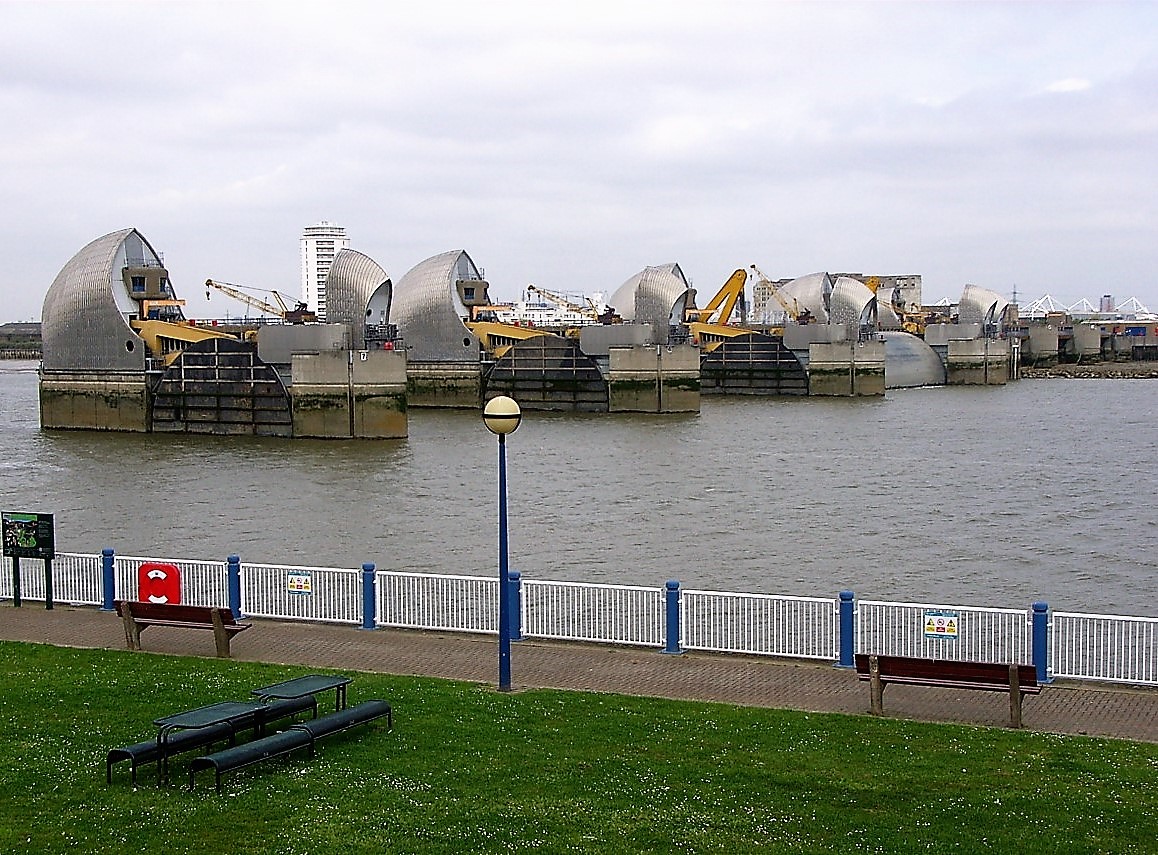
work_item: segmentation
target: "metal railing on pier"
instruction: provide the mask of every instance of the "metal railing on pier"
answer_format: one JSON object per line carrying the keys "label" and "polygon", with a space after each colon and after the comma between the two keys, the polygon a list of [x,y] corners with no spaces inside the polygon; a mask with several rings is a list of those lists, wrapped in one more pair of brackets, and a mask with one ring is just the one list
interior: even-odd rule
{"label": "metal railing on pier", "polygon": [[[1043,602],[1021,609],[869,601],[856,601],[852,592],[841,592],[839,598],[781,596],[682,589],[674,579],[661,588],[522,579],[513,572],[507,586],[516,606],[511,611],[513,640],[529,637],[662,648],[667,654],[691,650],[828,661],[850,668],[855,653],[875,653],[928,658],[1034,664],[1042,681],[1060,678],[1158,686],[1158,618],[1053,612]],[[51,568],[55,601],[112,608],[114,599],[152,599],[150,571],[175,571],[181,601],[197,605],[227,605],[240,616],[384,627],[497,634],[499,580],[492,576],[398,573],[363,564],[362,570],[242,563],[237,555],[222,561],[117,556],[108,548],[101,554],[58,553]],[[23,599],[47,601],[44,574],[28,563],[20,575]],[[14,599],[14,574],[0,574],[0,599]]]}

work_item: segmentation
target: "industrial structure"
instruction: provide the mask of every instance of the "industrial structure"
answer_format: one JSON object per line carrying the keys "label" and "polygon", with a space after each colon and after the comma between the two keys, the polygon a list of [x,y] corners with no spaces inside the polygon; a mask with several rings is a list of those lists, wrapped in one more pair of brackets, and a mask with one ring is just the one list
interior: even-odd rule
{"label": "industrial structure", "polygon": [[699,411],[701,395],[824,396],[882,396],[887,389],[950,384],[999,384],[1016,377],[1021,342],[1016,307],[993,291],[968,285],[950,318],[920,307],[920,278],[819,273],[772,281],[754,265],[737,268],[702,308],[679,263],[647,266],[612,290],[610,300],[577,299],[534,285],[524,292],[556,307],[553,314],[536,314],[542,323],[513,322],[506,305],[491,300],[490,283],[465,249],[438,254],[415,265],[396,281],[373,258],[344,246],[325,259],[325,277],[314,295],[325,315],[277,293],[208,279],[205,288],[229,294],[263,313],[259,321],[227,325],[189,320],[161,258],[139,232],[129,228],[94,240],[64,266],[44,302],[40,416],[45,427],[326,437],[405,437],[407,410],[413,407],[476,407],[499,394],[516,398],[524,409],[662,413]]}
{"label": "industrial structure", "polygon": [[187,319],[160,255],[137,230],[129,228],[101,236],[80,250],[61,270],[47,292],[42,311],[43,353],[40,378],[40,420],[44,428],[79,428],[143,432],[241,434],[295,437],[401,437],[406,435],[405,354],[399,351],[351,352],[344,325],[277,322],[233,329],[202,325]]}

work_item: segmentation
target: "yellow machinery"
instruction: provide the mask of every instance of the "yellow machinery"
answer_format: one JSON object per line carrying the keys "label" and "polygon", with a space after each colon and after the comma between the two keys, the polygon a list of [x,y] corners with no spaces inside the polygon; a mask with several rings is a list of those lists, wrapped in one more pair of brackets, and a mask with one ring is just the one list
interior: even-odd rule
{"label": "yellow machinery", "polygon": [[194,343],[215,338],[228,338],[236,340],[236,336],[228,333],[194,325],[157,320],[134,320],[129,323],[146,344],[152,356],[162,360],[166,366],[172,364],[186,347]]}
{"label": "yellow machinery", "polygon": [[479,338],[483,349],[493,356],[496,360],[502,358],[511,347],[518,342],[541,336],[552,335],[548,331],[531,327],[524,327],[490,321],[473,321],[466,324],[469,329]]}
{"label": "yellow machinery", "polygon": [[[210,295],[209,288],[214,289],[257,309],[262,312],[282,319],[290,323],[299,324],[317,322],[317,315],[310,311],[305,303],[295,301],[295,307],[291,309],[278,291],[238,286],[207,279],[205,284],[207,289],[206,294],[207,300]],[[276,305],[245,292],[247,290],[259,290],[271,295]]]}
{"label": "yellow machinery", "polygon": [[685,311],[685,323],[694,343],[706,352],[712,351],[729,338],[750,334],[752,331],[743,326],[730,326],[731,317],[737,305],[741,307],[741,324],[746,323],[746,304],[744,293],[747,277],[746,271],[738,268],[703,309],[692,308]]}
{"label": "yellow machinery", "polygon": [[704,309],[690,309],[685,312],[686,321],[691,322],[708,324],[714,315],[719,314],[714,324],[726,327],[738,302],[741,306],[741,323],[745,323],[746,305],[744,298],[744,289],[747,279],[747,272],[738,268],[729,278]]}

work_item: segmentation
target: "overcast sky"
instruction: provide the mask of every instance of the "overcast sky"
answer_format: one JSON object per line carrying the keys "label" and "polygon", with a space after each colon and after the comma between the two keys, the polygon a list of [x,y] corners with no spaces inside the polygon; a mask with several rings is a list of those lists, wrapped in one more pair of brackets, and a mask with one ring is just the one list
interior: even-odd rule
{"label": "overcast sky", "polygon": [[241,308],[220,295],[205,301],[205,278],[298,294],[301,229],[323,219],[347,228],[354,248],[374,258],[396,281],[416,263],[446,250],[465,249],[484,270],[495,298],[515,298],[527,283],[570,293],[610,292],[645,266],[678,262],[706,302],[735,268],[756,264],[773,279],[823,271],[923,275],[925,302],[957,297],[970,282],[1027,302],[1048,293],[1067,304],[1108,293],[1158,306],[1158,3],[873,3],[677,2],[413,2],[342,3],[0,2],[0,94],[3,209],[0,321],[39,319],[44,294],[61,267],[92,238],[136,226],[162,254],[190,317],[213,317]]}

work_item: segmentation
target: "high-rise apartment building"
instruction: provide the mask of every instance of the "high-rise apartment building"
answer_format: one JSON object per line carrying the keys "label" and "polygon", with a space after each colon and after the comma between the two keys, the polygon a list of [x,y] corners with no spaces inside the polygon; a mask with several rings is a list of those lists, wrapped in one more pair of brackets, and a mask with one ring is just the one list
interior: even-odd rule
{"label": "high-rise apartment building", "polygon": [[327,275],[334,258],[338,251],[349,248],[350,243],[345,228],[323,220],[317,224],[305,227],[301,239],[301,298],[322,322],[326,319],[326,298],[325,287]]}

